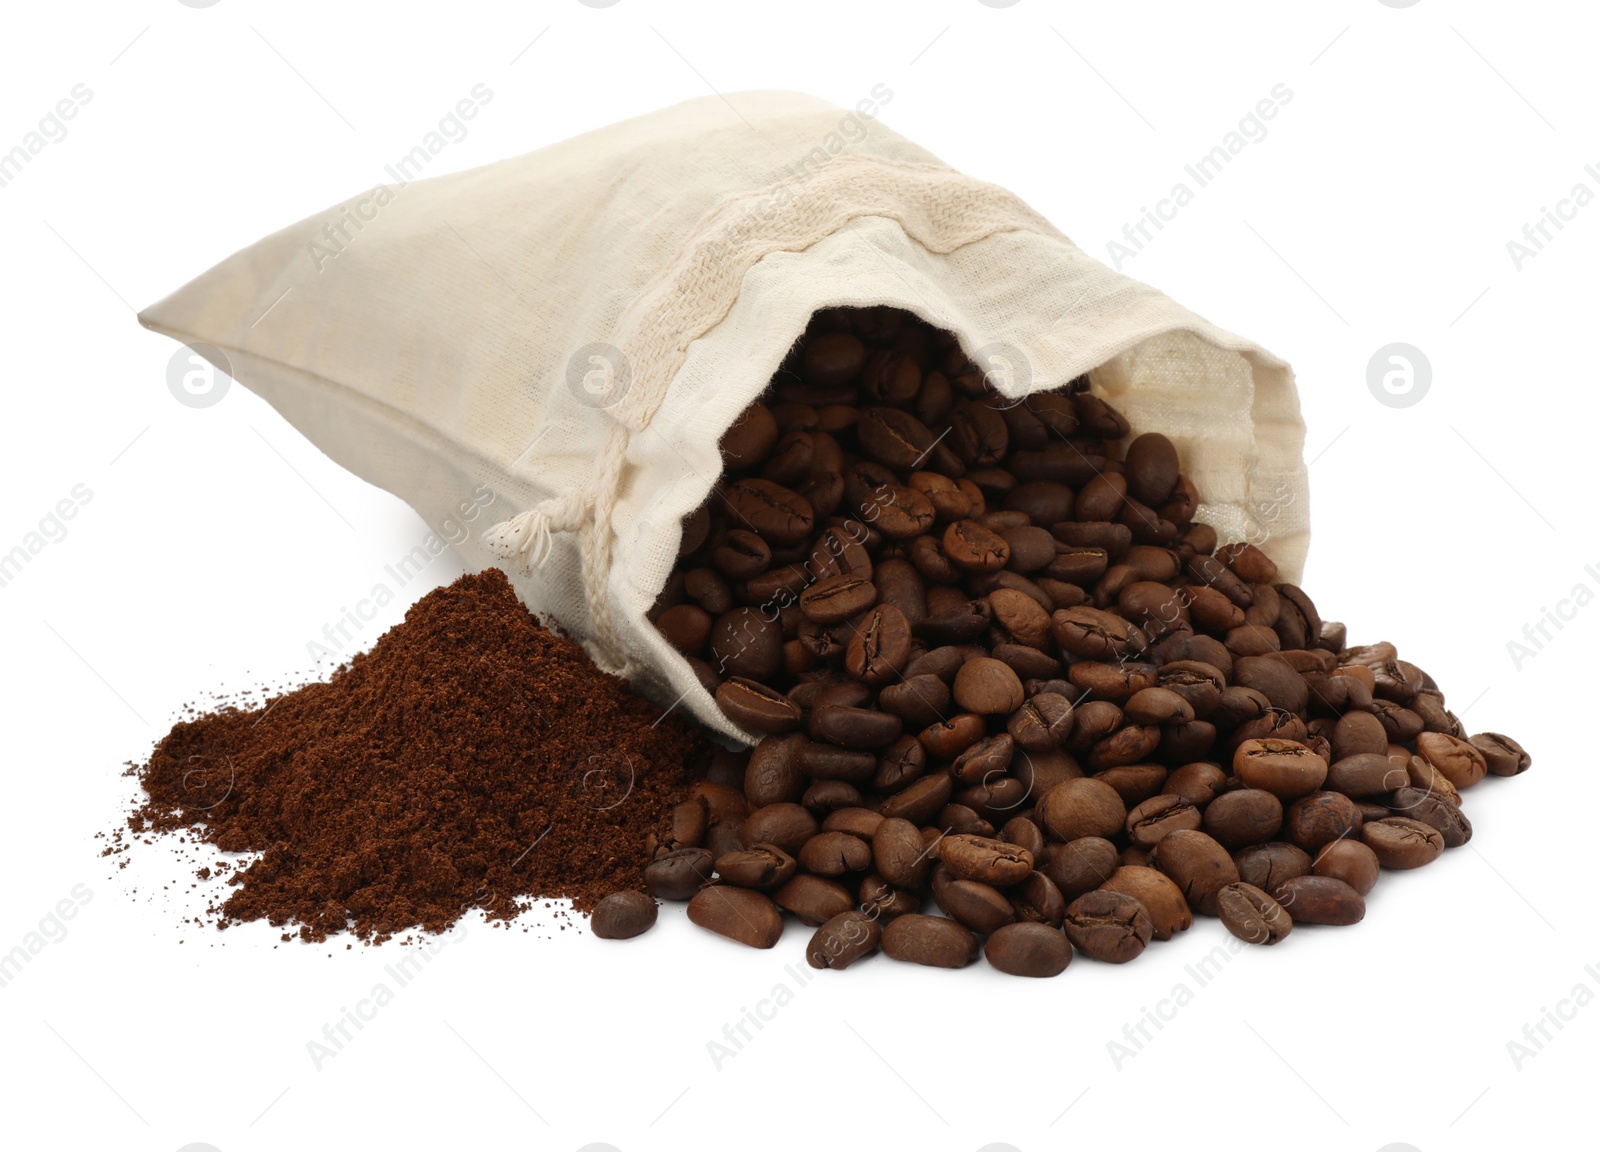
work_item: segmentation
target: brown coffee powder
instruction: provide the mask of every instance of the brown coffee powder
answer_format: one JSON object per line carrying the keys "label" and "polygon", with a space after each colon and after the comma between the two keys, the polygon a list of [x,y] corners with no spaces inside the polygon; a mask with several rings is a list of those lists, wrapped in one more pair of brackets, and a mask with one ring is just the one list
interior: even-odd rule
{"label": "brown coffee powder", "polygon": [[710,751],[702,734],[677,713],[668,715],[595,667],[579,645],[540,626],[515,596],[503,573],[492,569],[432,592],[413,606],[402,622],[324,683],[308,684],[252,711],[230,708],[177,724],[136,772],[147,796],[128,820],[134,834],[186,830],[228,852],[261,854],[231,871],[232,894],[209,911],[219,925],[254,920],[297,926],[302,939],[319,941],[346,928],[376,943],[413,926],[441,932],[474,906],[494,920],[510,920],[535,897],[567,897],[583,912],[617,888],[642,888],[648,837],[665,828],[669,806],[682,799]]}

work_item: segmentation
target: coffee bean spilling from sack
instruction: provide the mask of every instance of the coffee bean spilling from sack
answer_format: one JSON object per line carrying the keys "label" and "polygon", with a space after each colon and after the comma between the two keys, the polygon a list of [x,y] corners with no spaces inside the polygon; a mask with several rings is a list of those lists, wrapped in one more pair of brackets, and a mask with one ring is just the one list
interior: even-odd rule
{"label": "coffee bean spilling from sack", "polygon": [[749,754],[724,754],[657,844],[645,879],[656,897],[687,901],[693,922],[746,945],[772,947],[788,913],[817,929],[806,952],[812,966],[842,968],[880,948],[893,959],[960,968],[983,954],[1005,973],[1053,977],[1078,953],[1118,964],[1210,915],[1243,941],[1274,945],[1298,923],[1354,924],[1381,869],[1418,868],[1471,837],[1459,794],[1489,775],[1518,775],[1530,759],[1513,739],[1489,732],[1468,738],[1433,679],[1385,642],[1355,647],[1253,542],[1219,544],[1215,529],[1193,520],[1200,497],[1167,437],[1146,432],[1124,447],[1129,423],[1079,380],[1018,402],[997,394],[953,338],[896,309],[821,312],[762,400],[748,407],[722,440],[725,474],[715,498],[686,523],[680,562],[652,615],[732,721],[763,738]]}

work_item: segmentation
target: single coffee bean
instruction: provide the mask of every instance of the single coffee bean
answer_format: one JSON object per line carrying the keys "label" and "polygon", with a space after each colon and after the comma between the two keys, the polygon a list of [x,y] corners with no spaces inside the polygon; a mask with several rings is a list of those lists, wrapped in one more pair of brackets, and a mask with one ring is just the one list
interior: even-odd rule
{"label": "single coffee bean", "polygon": [[762,739],[751,752],[743,780],[743,797],[751,806],[760,807],[797,801],[804,792],[806,779],[800,756],[807,743],[803,735],[797,733],[781,736],[768,736]]}
{"label": "single coffee bean", "polygon": [[1035,921],[1059,929],[1064,918],[1066,901],[1055,884],[1042,872],[1036,871],[1005,893],[1018,919]]}
{"label": "single coffee bean", "polygon": [[813,739],[831,742],[845,748],[864,750],[885,748],[901,735],[903,724],[898,716],[868,708],[830,705],[814,709],[810,717],[809,730]]}
{"label": "single coffee bean", "polygon": [[1410,818],[1429,825],[1439,832],[1446,848],[1458,847],[1470,840],[1472,831],[1470,822],[1457,805],[1442,796],[1408,786],[1394,791],[1388,802],[1388,807],[1395,815]]}
{"label": "single coffee bean", "polygon": [[991,966],[1007,974],[1024,977],[1046,978],[1058,975],[1068,967],[1072,954],[1071,945],[1062,931],[1041,923],[1025,921],[1002,926],[990,935],[984,946],[984,954]]}
{"label": "single coffee bean", "polygon": [[1513,776],[1527,770],[1531,764],[1531,757],[1521,745],[1509,736],[1492,732],[1484,732],[1470,737],[1469,742],[1484,755],[1488,772],[1500,776]]}
{"label": "single coffee bean", "polygon": [[797,854],[802,846],[819,831],[818,821],[799,803],[778,802],[755,809],[743,821],[743,834],[749,844],[772,844],[793,856]]}
{"label": "single coffee bean", "polygon": [[964,711],[982,715],[1009,715],[1022,706],[1024,698],[1023,686],[1015,672],[1001,661],[987,657],[966,661],[955,675],[953,693],[956,704]]}
{"label": "single coffee bean", "polygon": [[1310,852],[1315,853],[1328,843],[1354,835],[1361,826],[1362,816],[1355,803],[1349,797],[1337,792],[1316,792],[1301,798],[1293,803],[1288,810],[1284,827],[1291,841]]}
{"label": "single coffee bean", "polygon": [[1049,845],[1041,869],[1069,901],[1086,892],[1096,889],[1120,867],[1118,849],[1110,840],[1099,837],[1083,837],[1070,842]]}
{"label": "single coffee bean", "polygon": [[1419,867],[1431,862],[1443,853],[1445,846],[1441,833],[1431,825],[1406,817],[1389,817],[1362,825],[1361,841],[1371,848],[1383,866],[1394,869],[1407,869]]}
{"label": "single coffee bean", "polygon": [[1010,557],[1010,549],[1004,538],[973,520],[962,520],[950,524],[945,530],[941,539],[944,552],[954,564],[965,570],[975,572],[993,572],[1005,567]]}
{"label": "single coffee bean", "polygon": [[1326,783],[1328,788],[1354,798],[1383,796],[1406,784],[1410,778],[1405,766],[1396,764],[1385,755],[1362,753],[1338,759],[1328,768]]}
{"label": "single coffee bean", "polygon": [[1104,890],[1118,892],[1135,898],[1143,905],[1151,921],[1153,939],[1168,940],[1176,933],[1193,926],[1193,914],[1181,891],[1171,879],[1157,869],[1144,865],[1123,864],[1100,886]]}
{"label": "single coffee bean", "polygon": [[1127,818],[1126,808],[1121,798],[1110,785],[1090,777],[1063,782],[1043,795],[1038,804],[1038,815],[1046,831],[1058,840],[1070,842],[1081,837],[1100,837],[1108,839],[1122,832]]}
{"label": "single coffee bean", "polygon": [[812,968],[841,970],[877,950],[881,940],[882,928],[877,918],[860,911],[853,910],[836,915],[818,928],[808,944],[806,953],[808,963]]}
{"label": "single coffee bean", "polygon": [[783,920],[777,906],[766,896],[751,889],[722,886],[701,889],[690,901],[687,911],[690,920],[698,926],[741,944],[760,949],[772,948],[783,932]]}
{"label": "single coffee bean", "polygon": [[873,608],[856,628],[846,650],[845,665],[851,675],[869,685],[883,685],[898,678],[911,653],[912,633],[910,625],[903,613],[893,605],[884,604]]}
{"label": "single coffee bean", "polygon": [[1087,606],[1056,611],[1052,617],[1052,633],[1063,650],[1080,659],[1115,662],[1137,654],[1147,646],[1147,637],[1135,624],[1111,613]]}
{"label": "single coffee bean", "polygon": [[[1461,797],[1458,789],[1421,756],[1407,755],[1404,760],[1406,774],[1411,786],[1424,792],[1440,796],[1458,807],[1461,805]],[[1390,760],[1397,763],[1402,762],[1391,756]],[[1399,751],[1404,754],[1405,748]]]}
{"label": "single coffee bean", "polygon": [[921,777],[883,802],[880,812],[887,818],[899,817],[919,826],[926,824],[948,803],[953,791],[952,777],[944,774]]}
{"label": "single coffee bean", "polygon": [[688,848],[670,852],[652,861],[644,870],[645,881],[652,894],[661,899],[674,900],[689,900],[710,882],[714,871],[714,859],[711,852],[702,848]]}
{"label": "single coffee bean", "polygon": [[730,518],[739,526],[754,532],[772,545],[787,546],[801,543],[809,538],[814,522],[814,511],[805,499],[790,489],[767,480],[745,479],[736,482],[726,490],[724,500]]}
{"label": "single coffee bean", "polygon": [[1227,785],[1230,779],[1222,769],[1214,763],[1199,761],[1183,765],[1169,774],[1162,786],[1162,793],[1181,796],[1200,808],[1205,808]]}
{"label": "single coffee bean", "polygon": [[1020,882],[1033,871],[1034,861],[1031,852],[1004,841],[971,835],[951,835],[940,842],[939,859],[956,879],[974,880],[999,887],[1005,887]]}
{"label": "single coffee bean", "polygon": [[1233,855],[1242,881],[1269,892],[1274,891],[1281,882],[1294,876],[1309,874],[1312,870],[1312,857],[1295,845],[1282,841],[1273,841],[1241,849]]}
{"label": "single coffee bean", "polygon": [[877,598],[877,588],[868,580],[849,573],[827,578],[812,584],[799,594],[800,609],[806,618],[820,624],[837,624],[860,614],[873,605]]}
{"label": "single coffee bean", "polygon": [[1271,792],[1258,788],[1247,787],[1232,790],[1216,797],[1205,809],[1203,825],[1206,833],[1230,850],[1267,842],[1275,837],[1283,823],[1284,813],[1282,802]]}
{"label": "single coffee bean", "polygon": [[1442,732],[1423,732],[1416,736],[1417,753],[1459,789],[1468,788],[1482,780],[1487,773],[1487,762],[1484,753],[1471,743]]}
{"label": "single coffee bean", "polygon": [[1129,811],[1124,825],[1131,843],[1151,848],[1169,833],[1179,829],[1196,830],[1202,825],[1201,810],[1184,797],[1173,795],[1156,795],[1139,803]]}
{"label": "single coffee bean", "polygon": [[795,875],[798,865],[793,856],[774,845],[757,843],[748,848],[726,853],[716,858],[715,867],[718,877],[726,883],[741,887],[767,889],[779,887]]}
{"label": "single coffee bean", "polygon": [[1178,481],[1179,463],[1176,448],[1167,437],[1154,432],[1141,434],[1131,442],[1124,457],[1128,490],[1136,499],[1152,506],[1158,505],[1167,500]]}
{"label": "single coffee bean", "polygon": [[780,908],[792,913],[809,926],[819,926],[836,915],[854,908],[855,903],[847,887],[835,880],[800,872],[771,893],[772,900]]}
{"label": "single coffee bean", "polygon": [[1224,925],[1234,936],[1249,943],[1272,945],[1278,943],[1291,932],[1292,919],[1282,906],[1265,892],[1252,885],[1243,882],[1228,885],[1218,891],[1216,899],[1218,914]]}
{"label": "single coffee bean", "polygon": [[946,870],[939,868],[934,870],[931,888],[936,905],[952,919],[979,935],[987,935],[1003,925],[1014,922],[1016,914],[1011,904],[1001,892],[993,886],[976,881],[955,878]]}
{"label": "single coffee bean", "polygon": [[862,410],[856,428],[857,438],[863,452],[870,458],[899,471],[910,471],[930,455],[936,440],[935,435],[911,413],[895,408],[869,407]]}
{"label": "single coffee bean", "polygon": [[710,642],[711,663],[719,675],[744,677],[763,683],[770,681],[782,667],[782,630],[777,622],[764,616],[760,609],[752,607],[737,607],[719,617],[713,627]]}
{"label": "single coffee bean", "polygon": [[1272,895],[1296,923],[1335,925],[1349,925],[1359,922],[1365,915],[1365,903],[1361,894],[1349,884],[1332,876],[1304,875],[1282,882]]}
{"label": "single coffee bean", "polygon": [[865,840],[845,832],[824,831],[810,838],[801,848],[797,858],[801,866],[811,873],[819,876],[838,877],[849,873],[865,871],[873,862],[872,850]]}
{"label": "single coffee bean", "polygon": [[1154,925],[1140,900],[1122,893],[1100,889],[1083,894],[1069,904],[1064,923],[1065,934],[1074,948],[1091,959],[1111,963],[1123,963],[1133,959],[1142,953],[1152,937]]}
{"label": "single coffee bean", "polygon": [[858,336],[848,332],[824,332],[808,336],[802,345],[801,370],[807,383],[816,388],[831,388],[851,383],[858,377],[866,360],[867,350]]}
{"label": "single coffee bean", "polygon": [[801,708],[776,690],[754,680],[742,677],[732,677],[719,686],[715,695],[718,706],[728,719],[748,731],[769,735],[791,731],[798,726],[802,718]]}
{"label": "single coffee bean", "polygon": [[860,838],[869,843],[885,819],[880,813],[864,807],[855,806],[842,808],[828,813],[821,823],[821,832],[843,832]]}
{"label": "single coffee bean", "polygon": [[1290,799],[1317,790],[1328,776],[1328,764],[1303,743],[1291,740],[1268,738],[1244,740],[1235,751],[1233,759],[1234,771],[1248,786],[1265,790],[1282,799]]}
{"label": "single coffee bean", "polygon": [[1328,844],[1318,853],[1314,866],[1315,875],[1339,879],[1350,886],[1363,897],[1375,886],[1380,874],[1380,862],[1372,849],[1357,839],[1343,839]]}
{"label": "single coffee bean", "polygon": [[881,943],[882,951],[893,959],[941,968],[961,968],[977,959],[979,948],[977,939],[972,932],[953,920],[922,914],[910,914],[897,917],[884,927]]}
{"label": "single coffee bean", "polygon": [[604,939],[627,939],[640,935],[656,923],[658,911],[656,901],[644,893],[628,890],[611,893],[599,902],[591,915],[590,926],[595,936]]}
{"label": "single coffee bean", "polygon": [[1172,879],[1183,893],[1191,908],[1208,915],[1215,914],[1215,893],[1224,886],[1239,881],[1238,868],[1224,847],[1214,838],[1202,832],[1180,830],[1170,834],[1155,846],[1150,857],[1151,864]]}

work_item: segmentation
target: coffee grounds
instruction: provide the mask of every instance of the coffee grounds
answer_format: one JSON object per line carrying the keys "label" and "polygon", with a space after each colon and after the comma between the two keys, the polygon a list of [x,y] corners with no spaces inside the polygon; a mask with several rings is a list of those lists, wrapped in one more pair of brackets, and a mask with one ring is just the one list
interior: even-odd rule
{"label": "coffee grounds", "polygon": [[474,907],[499,922],[512,920],[533,898],[567,898],[584,913],[617,888],[643,889],[650,837],[666,829],[670,806],[683,799],[711,750],[697,728],[634,694],[624,681],[600,672],[578,644],[541,626],[518,600],[502,572],[492,569],[426,595],[369,651],[320,682],[277,696],[256,710],[227,708],[175,725],[136,774],[147,795],[127,821],[136,836],[185,830],[227,852],[260,854],[231,872],[232,893],[207,911],[219,927],[252,920],[297,926],[300,938],[317,942],[346,929],[372,944],[413,927],[440,933]]}

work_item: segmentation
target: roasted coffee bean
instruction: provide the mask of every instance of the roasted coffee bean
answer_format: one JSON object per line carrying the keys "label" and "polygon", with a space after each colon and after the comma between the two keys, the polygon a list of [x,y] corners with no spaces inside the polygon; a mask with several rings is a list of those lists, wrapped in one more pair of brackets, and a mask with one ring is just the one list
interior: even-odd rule
{"label": "roasted coffee bean", "polygon": [[[1357,711],[1342,715],[1336,726],[1331,741],[1334,758],[1338,760],[1357,755],[1386,755],[1388,737],[1381,723],[1370,713]],[[1350,681],[1349,677],[1337,676],[1332,679]]]}
{"label": "roasted coffee bean", "polygon": [[625,890],[612,893],[599,901],[591,915],[590,926],[595,936],[604,939],[628,939],[641,934],[653,926],[657,920],[658,906],[654,898],[637,891]]}
{"label": "roasted coffee bean", "polygon": [[1008,734],[1002,733],[995,736],[984,738],[961,753],[952,764],[951,769],[956,780],[965,785],[977,784],[1000,777],[1008,770],[1014,754],[1014,742]]}
{"label": "roasted coffee bean", "polygon": [[783,932],[783,921],[777,906],[765,895],[750,889],[716,886],[702,889],[689,902],[688,915],[691,922],[735,942],[762,949],[774,947]]}
{"label": "roasted coffee bean", "polygon": [[764,843],[774,845],[791,855],[797,854],[802,846],[819,831],[818,821],[799,803],[779,802],[753,809],[743,822],[743,834],[747,844]]}
{"label": "roasted coffee bean", "polygon": [[1055,611],[1052,617],[1052,633],[1062,649],[1083,660],[1116,661],[1140,653],[1148,643],[1144,633],[1133,623],[1111,613],[1088,607]]}
{"label": "roasted coffee bean", "polygon": [[1202,809],[1224,790],[1230,779],[1222,769],[1214,763],[1199,761],[1183,765],[1170,773],[1162,785],[1162,793],[1181,796]]}
{"label": "roasted coffee bean", "polygon": [[721,880],[734,886],[764,889],[775,888],[785,883],[795,875],[799,864],[793,856],[772,844],[755,843],[748,848],[720,855],[715,861],[715,870]]}
{"label": "roasted coffee bean", "polygon": [[720,444],[724,468],[730,471],[737,471],[757,466],[771,451],[779,436],[777,423],[769,409],[758,401],[751,404],[741,412],[732,425],[723,435]]}
{"label": "roasted coffee bean", "polygon": [[1205,809],[1203,825],[1206,833],[1230,850],[1267,842],[1275,837],[1283,823],[1284,813],[1282,802],[1271,792],[1259,788],[1247,787],[1232,790],[1216,797]]}
{"label": "roasted coffee bean", "polygon": [[1125,457],[1128,491],[1142,502],[1154,506],[1167,500],[1178,480],[1179,464],[1176,448],[1168,438],[1158,433],[1145,433],[1134,439],[1128,447]]}
{"label": "roasted coffee bean", "polygon": [[1519,743],[1507,736],[1492,732],[1484,732],[1470,737],[1470,743],[1484,755],[1488,772],[1500,776],[1514,776],[1526,771],[1531,764],[1531,757]]}
{"label": "roasted coffee bean", "polygon": [[1272,893],[1284,880],[1311,873],[1313,865],[1312,857],[1295,845],[1280,841],[1249,846],[1236,853],[1234,859],[1241,881]]}
{"label": "roasted coffee bean", "polygon": [[1004,888],[1019,882],[1033,871],[1034,861],[1031,852],[1001,840],[968,835],[951,835],[940,842],[939,861],[958,879],[972,880]]}
{"label": "roasted coffee bean", "polygon": [[870,581],[851,574],[843,574],[824,579],[812,584],[799,594],[799,606],[807,619],[819,624],[837,624],[860,614],[872,606],[877,597],[877,590]]}
{"label": "roasted coffee bean", "polygon": [[1153,935],[1153,924],[1143,904],[1135,898],[1119,892],[1100,889],[1083,894],[1068,905],[1064,924],[1065,934],[1075,949],[1091,959],[1113,963],[1123,963],[1135,958],[1143,952]]}
{"label": "roasted coffee bean", "polygon": [[1137,899],[1145,909],[1151,920],[1153,939],[1168,940],[1176,933],[1192,926],[1193,914],[1181,891],[1171,879],[1157,869],[1144,865],[1125,865],[1119,867],[1101,886],[1103,890],[1121,893]]}
{"label": "roasted coffee bean", "polygon": [[1010,548],[1003,537],[973,520],[961,520],[950,524],[944,531],[941,542],[945,555],[961,569],[972,572],[991,572],[1005,567],[1010,557]]}
{"label": "roasted coffee bean", "polygon": [[887,684],[879,695],[878,704],[882,710],[899,717],[907,728],[920,729],[937,722],[951,710],[951,695],[949,686],[935,675],[923,674],[906,677],[898,682]]}
{"label": "roasted coffee bean", "polygon": [[1472,831],[1470,822],[1457,805],[1440,795],[1408,786],[1396,790],[1387,802],[1394,815],[1410,818],[1431,826],[1439,832],[1446,848],[1458,847],[1470,840]]}
{"label": "roasted coffee bean", "polygon": [[987,935],[1002,926],[1015,921],[1016,913],[1011,904],[997,888],[981,882],[956,878],[943,868],[936,868],[933,874],[931,888],[935,904],[951,918],[979,935]]}
{"label": "roasted coffee bean", "polygon": [[1117,792],[1125,807],[1131,811],[1160,794],[1167,775],[1166,769],[1159,764],[1149,763],[1137,763],[1110,768],[1094,773],[1094,778],[1108,784]]}
{"label": "roasted coffee bean", "polygon": [[1117,846],[1109,840],[1099,837],[1084,837],[1070,842],[1050,845],[1042,865],[1042,870],[1069,901],[1086,892],[1096,889],[1108,879],[1119,866]]}
{"label": "roasted coffee bean", "polygon": [[838,881],[801,872],[772,892],[772,901],[779,907],[792,913],[809,926],[819,926],[833,917],[854,907],[854,902],[848,889]]}
{"label": "roasted coffee bean", "polygon": [[1222,887],[1239,880],[1238,869],[1224,847],[1211,836],[1199,831],[1180,830],[1169,834],[1152,849],[1150,862],[1178,885],[1192,909],[1209,915],[1215,913],[1215,892]]}
{"label": "roasted coffee bean", "polygon": [[768,736],[760,741],[750,754],[743,780],[743,793],[749,804],[760,807],[797,801],[803,793],[806,781],[800,756],[808,741],[799,733],[785,736]]}
{"label": "roasted coffee bean", "polygon": [[1346,881],[1323,875],[1302,875],[1282,882],[1271,894],[1295,923],[1302,923],[1344,926],[1359,922],[1365,915],[1365,903],[1361,894]]}
{"label": "roasted coffee bean", "polygon": [[710,640],[711,663],[720,676],[739,676],[765,683],[775,676],[782,667],[782,630],[778,624],[754,607],[737,607],[719,617],[713,627]]}
{"label": "roasted coffee bean", "polygon": [[756,681],[742,677],[732,677],[719,686],[715,695],[718,706],[728,719],[748,731],[766,735],[788,732],[799,726],[802,718],[800,707],[775,690]]}
{"label": "roasted coffee bean", "polygon": [[1313,867],[1316,875],[1338,879],[1348,884],[1363,897],[1375,886],[1380,874],[1380,862],[1371,848],[1357,839],[1343,839],[1327,844],[1318,854]]}
{"label": "roasted coffee bean", "polygon": [[1020,708],[1024,699],[1023,687],[1016,673],[1001,661],[990,658],[980,658],[966,661],[954,677],[953,692],[955,702],[963,711],[982,715],[1008,715]]}
{"label": "roasted coffee bean", "polygon": [[1228,885],[1218,891],[1216,898],[1218,915],[1229,932],[1236,937],[1249,943],[1272,945],[1279,942],[1291,932],[1292,919],[1282,906],[1264,891],[1252,885],[1241,882]]}
{"label": "roasted coffee bean", "polygon": [[1233,759],[1234,771],[1248,786],[1265,790],[1282,799],[1289,799],[1317,790],[1328,776],[1328,765],[1304,744],[1290,740],[1268,738],[1246,740],[1236,749]]}
{"label": "roasted coffee bean", "polygon": [[972,932],[953,920],[922,914],[910,914],[897,917],[884,927],[880,946],[886,955],[897,960],[944,968],[961,968],[977,959],[979,948],[977,939]]}
{"label": "roasted coffee bean", "polygon": [[881,877],[870,874],[863,878],[859,890],[859,902],[860,910],[884,923],[898,916],[918,912],[923,904],[920,896],[891,886]]}
{"label": "roasted coffee bean", "polygon": [[846,651],[845,666],[851,675],[867,684],[882,685],[897,677],[910,656],[912,638],[910,625],[901,611],[892,605],[880,605],[871,610],[856,628]]}
{"label": "roasted coffee bean", "polygon": [[[1421,756],[1405,755],[1405,772],[1411,786],[1424,792],[1440,796],[1458,807],[1461,805],[1461,797],[1458,789]],[[1390,762],[1397,762],[1392,756]]]}
{"label": "roasted coffee bean", "polygon": [[1090,778],[1067,780],[1043,795],[1038,802],[1038,815],[1046,831],[1058,840],[1068,842],[1087,836],[1109,838],[1122,833],[1127,816],[1126,808],[1120,796],[1106,783]]}
{"label": "roasted coffee bean", "polygon": [[900,888],[920,888],[925,881],[931,864],[917,825],[900,818],[885,818],[871,838],[871,851],[876,871],[889,883]]}
{"label": "roasted coffee bean", "polygon": [[1184,797],[1172,795],[1158,795],[1141,802],[1128,813],[1125,824],[1127,835],[1133,844],[1151,848],[1168,833],[1181,829],[1195,830],[1201,826],[1202,818],[1200,810]]}
{"label": "roasted coffee bean", "polygon": [[654,619],[657,629],[670,644],[685,656],[697,655],[703,652],[710,637],[713,621],[712,616],[698,604],[680,604],[667,609]]}
{"label": "roasted coffee bean", "polygon": [[802,846],[797,857],[799,864],[812,874],[833,877],[866,870],[872,863],[872,851],[865,840],[845,832],[835,831],[823,831],[812,837]]}
{"label": "roasted coffee bean", "polygon": [[910,413],[899,409],[882,407],[869,407],[862,410],[856,428],[857,438],[863,452],[870,458],[899,471],[908,471],[919,465],[932,451],[936,437],[923,423]]}
{"label": "roasted coffee bean", "polygon": [[1181,695],[1163,687],[1148,687],[1135,692],[1122,706],[1127,719],[1138,724],[1177,724],[1195,720],[1194,707]]}
{"label": "roasted coffee bean", "polygon": [[877,950],[881,940],[882,928],[877,918],[861,911],[852,910],[835,916],[818,928],[808,944],[806,954],[808,964],[813,968],[841,970]]}
{"label": "roasted coffee bean", "polygon": [[1057,693],[1043,692],[1032,696],[1008,719],[1007,730],[1018,746],[1028,751],[1040,752],[1060,746],[1070,733],[1073,717],[1073,706],[1067,698]]}
{"label": "roasted coffee bean", "polygon": [[927,824],[948,803],[953,790],[952,778],[945,773],[920,778],[884,801],[880,810],[886,818],[895,817],[906,819],[919,826]]}
{"label": "roasted coffee bean", "polygon": [[[1155,666],[1150,664],[1122,662],[1114,664],[1095,661],[1076,661],[1069,666],[1068,679],[1079,691],[1097,699],[1108,700],[1124,708],[1134,695],[1153,687],[1156,674]],[[1153,720],[1138,720],[1125,714],[1127,720],[1141,724],[1151,724],[1160,722]]]}
{"label": "roasted coffee bean", "polygon": [[661,899],[672,900],[688,900],[711,882],[714,870],[713,854],[704,848],[687,848],[670,852],[652,861],[644,870],[645,881],[652,894]]}
{"label": "roasted coffee bean", "polygon": [[830,742],[846,748],[861,750],[881,749],[889,745],[901,735],[903,724],[898,716],[869,708],[829,705],[813,709],[809,723],[809,731],[813,739]]}
{"label": "roasted coffee bean", "polygon": [[1020,883],[1006,892],[1017,918],[1021,920],[1029,920],[1060,928],[1065,914],[1066,901],[1055,884],[1042,872],[1034,871]]}
{"label": "roasted coffee bean", "polygon": [[1487,773],[1487,761],[1483,752],[1472,743],[1441,732],[1423,732],[1416,736],[1416,752],[1458,789],[1468,788],[1482,780]]}
{"label": "roasted coffee bean", "polygon": [[738,481],[726,489],[724,499],[729,517],[734,523],[759,535],[770,544],[784,546],[799,544],[807,539],[814,525],[814,512],[808,502],[792,490],[772,481],[751,478]]}
{"label": "roasted coffee bean", "polygon": [[989,937],[984,946],[984,954],[991,966],[1007,974],[1024,977],[1046,978],[1058,975],[1068,967],[1072,954],[1071,945],[1062,931],[1042,923],[1024,921],[1001,926]]}
{"label": "roasted coffee bean", "polygon": [[1361,827],[1361,839],[1374,853],[1384,867],[1395,869],[1411,869],[1430,863],[1443,853],[1445,846],[1443,836],[1436,828],[1419,820],[1399,816],[1389,817],[1365,824]]}
{"label": "roasted coffee bean", "polygon": [[801,370],[807,383],[817,388],[831,388],[851,383],[858,377],[866,361],[867,351],[858,336],[848,332],[823,332],[811,335],[804,343],[801,358]]}
{"label": "roasted coffee bean", "polygon": [[1315,853],[1327,844],[1356,834],[1362,823],[1362,816],[1354,801],[1339,792],[1316,792],[1296,800],[1288,809],[1285,822],[1285,830],[1290,840],[1309,852]]}
{"label": "roasted coffee bean", "polygon": [[821,832],[845,832],[869,842],[885,819],[881,813],[862,807],[847,807],[828,813],[821,823]]}
{"label": "roasted coffee bean", "polygon": [[1387,756],[1364,753],[1345,757],[1335,761],[1327,770],[1326,783],[1328,788],[1355,798],[1382,796],[1406,784],[1410,778],[1406,768],[1391,761]]}

